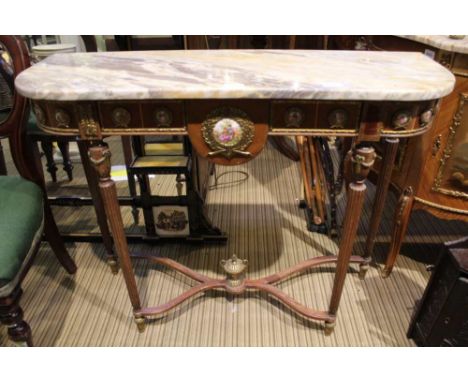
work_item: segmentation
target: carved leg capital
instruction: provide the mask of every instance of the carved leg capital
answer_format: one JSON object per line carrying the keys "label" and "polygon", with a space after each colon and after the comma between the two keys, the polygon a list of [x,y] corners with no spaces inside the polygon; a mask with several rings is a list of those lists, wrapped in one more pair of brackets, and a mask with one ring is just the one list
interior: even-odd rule
{"label": "carved leg capital", "polygon": [[111,267],[111,270],[116,273],[118,269],[117,260],[117,256],[114,252],[113,246],[113,242],[107,221],[102,198],[99,189],[99,181],[97,173],[93,168],[89,160],[89,142],[85,140],[78,140],[77,142],[79,150],[83,168],[92,198],[97,220],[101,233],[104,246],[106,250],[107,261]]}

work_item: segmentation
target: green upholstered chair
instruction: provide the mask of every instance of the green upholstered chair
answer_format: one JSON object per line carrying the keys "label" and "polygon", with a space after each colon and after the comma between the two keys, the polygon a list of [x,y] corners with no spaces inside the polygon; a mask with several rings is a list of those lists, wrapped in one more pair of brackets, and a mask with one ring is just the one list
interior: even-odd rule
{"label": "green upholstered chair", "polygon": [[[0,323],[7,326],[9,338],[14,342],[32,345],[31,329],[23,317],[23,313],[18,301],[22,293],[21,284],[29,269],[37,252],[43,235],[50,244],[56,256],[67,272],[71,274],[76,271],[76,266],[68,254],[57,228],[44,189],[44,182],[42,168],[39,164],[38,154],[33,145],[29,145],[26,138],[25,129],[29,115],[29,105],[26,99],[14,93],[12,108],[8,116],[0,122],[0,135],[8,138],[12,158],[20,176],[0,176]],[[0,36],[0,46],[9,51],[12,58],[13,78],[20,72],[29,66],[29,57],[25,54],[24,41],[14,36]]]}

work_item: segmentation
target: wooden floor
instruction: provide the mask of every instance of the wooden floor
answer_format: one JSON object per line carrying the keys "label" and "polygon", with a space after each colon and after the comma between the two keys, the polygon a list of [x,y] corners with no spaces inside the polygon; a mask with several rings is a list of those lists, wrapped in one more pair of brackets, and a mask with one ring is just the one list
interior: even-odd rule
{"label": "wooden floor", "polygon": [[[394,201],[392,197],[386,210],[375,252],[376,262],[363,282],[358,279],[355,266],[351,267],[346,281],[334,334],[325,337],[320,324],[299,317],[277,302],[260,293],[253,293],[228,300],[223,292],[210,292],[189,301],[162,319],[150,322],[144,334],[139,334],[133,321],[131,308],[121,272],[113,276],[106,264],[103,246],[99,244],[76,243],[67,245],[78,266],[77,274],[69,277],[58,264],[47,244],[42,244],[34,265],[24,283],[23,307],[37,346],[414,346],[406,337],[406,332],[415,303],[421,296],[429,276],[425,266],[437,256],[440,243],[457,238],[468,232],[468,225],[460,222],[443,222],[424,212],[414,212],[407,240],[392,276],[383,280],[378,273],[388,244]],[[249,277],[261,277],[310,257],[337,253],[337,241],[320,234],[311,233],[306,230],[303,212],[297,206],[301,193],[299,166],[268,146],[258,158],[243,166],[218,168],[219,184],[208,193],[207,212],[214,223],[228,234],[228,244],[199,246],[178,243],[155,246],[133,245],[131,250],[169,257],[210,276],[224,277],[218,263],[234,254],[249,260]],[[143,303],[153,305],[163,303],[192,285],[191,281],[178,274],[139,260],[134,264]],[[320,272],[315,270],[281,283],[284,290],[306,305],[326,310],[331,291],[333,269],[324,267]],[[94,212],[91,207],[53,207],[61,231],[96,231]],[[75,180],[69,183],[63,171],[59,170],[59,187],[48,183],[50,193],[86,193],[81,166],[77,163],[74,170]],[[374,186],[370,185],[354,251],[359,255],[363,251]],[[175,183],[173,177],[165,176],[152,179],[154,189],[163,194],[175,193]],[[113,165],[123,164],[118,140],[111,140]],[[124,219],[129,231],[137,231],[143,228],[133,226],[129,208],[123,208]],[[0,344],[7,345],[6,329],[0,328]],[[342,217],[345,199],[341,198],[339,205],[339,222]],[[126,182],[119,181],[119,193],[126,194]],[[13,172],[12,164],[8,162],[9,170]]]}

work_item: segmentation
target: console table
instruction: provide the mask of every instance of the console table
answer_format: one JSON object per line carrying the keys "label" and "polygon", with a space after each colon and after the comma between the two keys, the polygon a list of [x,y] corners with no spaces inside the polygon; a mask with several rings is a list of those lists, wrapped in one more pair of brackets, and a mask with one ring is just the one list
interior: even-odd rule
{"label": "console table", "polygon": [[[416,136],[429,130],[438,105],[438,100],[453,89],[454,77],[448,70],[419,53],[356,52],[268,50],[135,52],[57,54],[22,72],[16,79],[17,91],[33,100],[33,109],[41,128],[55,134],[76,135],[90,143],[89,156],[100,177],[100,189],[138,329],[144,331],[146,317],[164,314],[192,296],[210,289],[223,289],[230,294],[239,294],[252,289],[267,292],[300,314],[312,319],[324,321],[328,334],[333,329],[349,263],[359,263],[361,278],[365,275],[371,259],[351,255],[366,190],[365,180],[376,156],[371,142]],[[346,209],[338,255],[313,257],[293,267],[263,278],[253,280],[245,277],[247,262],[234,256],[221,262],[227,277],[223,279],[209,278],[167,258],[129,254],[114,182],[110,176],[110,151],[102,137],[123,135],[188,135],[194,148],[199,155],[219,165],[237,165],[255,158],[265,145],[268,135],[287,136],[332,136],[355,137],[355,143],[345,159],[345,173],[348,184]],[[168,303],[155,307],[145,307],[140,299],[131,262],[131,256],[144,257],[155,263],[170,267],[199,283]],[[323,264],[337,264],[328,310],[318,310],[307,307],[292,299],[274,285],[285,278]],[[388,178],[392,170],[391,161],[383,159],[388,164],[379,175]]]}

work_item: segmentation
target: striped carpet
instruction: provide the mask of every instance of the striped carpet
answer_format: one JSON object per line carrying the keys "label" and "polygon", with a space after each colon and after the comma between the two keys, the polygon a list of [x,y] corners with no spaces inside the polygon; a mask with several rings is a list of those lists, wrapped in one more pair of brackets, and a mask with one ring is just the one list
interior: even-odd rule
{"label": "striped carpet", "polygon": [[[417,212],[413,214],[407,239],[392,276],[387,279],[380,278],[378,270],[388,245],[394,200],[392,196],[385,212],[375,251],[377,264],[370,269],[364,282],[359,280],[353,265],[346,280],[334,334],[325,337],[320,324],[297,316],[281,304],[261,293],[253,293],[228,299],[223,292],[212,291],[192,299],[161,319],[151,321],[143,334],[138,333],[132,318],[131,309],[121,272],[116,276],[112,275],[105,262],[105,252],[102,245],[82,243],[66,244],[78,267],[77,275],[68,276],[58,264],[47,244],[42,244],[36,260],[24,283],[23,307],[37,346],[414,346],[413,342],[405,336],[415,301],[421,297],[429,276],[425,265],[437,256],[440,243],[460,237],[468,231],[468,225],[460,222],[443,222],[424,212]],[[209,276],[223,277],[219,262],[234,254],[249,260],[248,271],[251,278],[261,277],[297,263],[310,257],[337,253],[337,241],[323,235],[306,231],[303,212],[296,207],[301,194],[298,165],[268,146],[257,159],[239,167],[218,167],[219,183],[208,193],[207,212],[214,223],[229,235],[227,244],[192,245],[177,243],[152,246],[146,245],[133,245],[130,250],[172,258]],[[193,285],[188,278],[138,259],[134,265],[143,304],[150,305],[163,303]],[[320,309],[327,309],[333,278],[333,268],[322,267],[280,283],[281,288],[302,303]],[[91,207],[53,207],[61,231],[96,231],[94,212]],[[77,163],[74,170],[75,180],[67,182],[65,174],[60,168],[58,185],[48,184],[50,193],[87,193],[81,166]],[[363,251],[374,187],[370,184],[354,250],[357,255]],[[155,193],[170,194],[176,192],[174,179],[168,175],[151,179]],[[122,208],[125,223],[129,232],[142,231],[143,227],[134,227],[130,208]],[[113,164],[123,164],[119,148],[119,140],[112,139]],[[3,327],[0,331],[0,344],[7,345],[6,331]],[[345,199],[339,201],[338,219],[342,220]],[[126,193],[126,183],[121,180],[118,185],[120,195]],[[9,161],[9,172],[15,171]]]}

